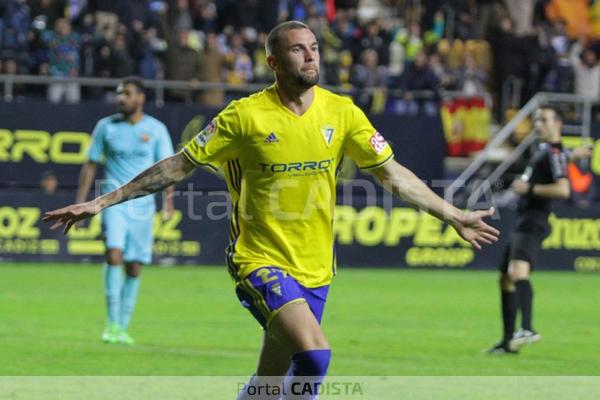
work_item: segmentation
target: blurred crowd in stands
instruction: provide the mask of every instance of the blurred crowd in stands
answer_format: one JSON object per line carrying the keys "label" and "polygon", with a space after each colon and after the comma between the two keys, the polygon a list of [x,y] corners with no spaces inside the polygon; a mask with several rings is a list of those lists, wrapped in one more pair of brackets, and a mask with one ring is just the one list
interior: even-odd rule
{"label": "blurred crowd in stands", "polygon": [[[59,78],[72,77],[93,77],[118,78],[133,74],[149,79],[188,81],[193,85],[202,82],[238,84],[271,82],[273,78],[265,63],[264,43],[267,32],[280,21],[292,19],[305,21],[316,33],[320,42],[323,84],[350,89],[368,89],[366,97],[357,99],[372,109],[384,107],[377,95],[396,92],[407,101],[424,90],[436,99],[444,89],[474,94],[491,93],[498,103],[502,93],[517,93],[521,103],[538,91],[569,92],[591,96],[600,96],[600,42],[600,0],[181,0],[0,0],[0,73],[46,75],[57,79],[57,83],[41,89],[52,102],[78,102],[82,88]],[[225,98],[222,90],[205,91],[171,90],[167,94],[169,100],[221,106]],[[85,96],[96,97],[108,96],[106,91],[86,89]]]}

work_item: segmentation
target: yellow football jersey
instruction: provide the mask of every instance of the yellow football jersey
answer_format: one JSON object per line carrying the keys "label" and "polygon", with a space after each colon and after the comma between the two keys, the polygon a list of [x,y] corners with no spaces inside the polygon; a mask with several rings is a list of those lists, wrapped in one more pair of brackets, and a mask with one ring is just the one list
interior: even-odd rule
{"label": "yellow football jersey", "polygon": [[281,103],[275,85],[245,98],[232,102],[211,121],[208,126],[185,146],[184,153],[194,164],[224,170],[233,205],[230,232],[231,244],[226,251],[230,272],[235,279],[241,279],[261,266],[276,266],[287,272],[305,287],[318,287],[330,283],[335,267],[334,244],[332,226],[336,192],[336,177],[345,154],[353,159],[362,170],[379,167],[393,158],[392,150],[382,136],[375,130],[362,111],[348,99],[316,86],[313,104],[302,116],[298,116]]}

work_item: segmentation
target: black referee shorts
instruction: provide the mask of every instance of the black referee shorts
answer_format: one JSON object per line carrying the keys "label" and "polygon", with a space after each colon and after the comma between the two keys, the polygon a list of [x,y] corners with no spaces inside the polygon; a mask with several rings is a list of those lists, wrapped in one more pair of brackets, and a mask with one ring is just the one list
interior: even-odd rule
{"label": "black referee shorts", "polygon": [[515,260],[527,261],[530,265],[530,270],[533,270],[542,245],[543,240],[550,234],[550,227],[546,218],[543,219],[522,219],[518,221],[515,231],[513,231],[510,241],[505,252],[504,259],[499,268],[502,273],[507,273],[510,261]]}

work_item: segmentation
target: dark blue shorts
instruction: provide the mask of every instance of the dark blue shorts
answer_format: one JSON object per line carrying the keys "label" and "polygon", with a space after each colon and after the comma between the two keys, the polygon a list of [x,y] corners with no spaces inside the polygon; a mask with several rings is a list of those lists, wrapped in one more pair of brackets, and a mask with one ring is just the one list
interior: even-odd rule
{"label": "dark blue shorts", "polygon": [[241,304],[249,310],[262,327],[266,330],[272,320],[283,307],[291,303],[306,302],[319,323],[321,322],[329,287],[328,285],[316,288],[307,288],[303,286],[287,273],[276,267],[263,267],[254,271],[236,285],[236,293]]}

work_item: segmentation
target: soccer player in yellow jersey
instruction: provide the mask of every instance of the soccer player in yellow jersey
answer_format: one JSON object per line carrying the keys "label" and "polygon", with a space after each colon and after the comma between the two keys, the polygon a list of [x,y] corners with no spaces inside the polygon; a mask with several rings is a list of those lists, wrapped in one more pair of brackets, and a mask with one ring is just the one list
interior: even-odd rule
{"label": "soccer player in yellow jersey", "polygon": [[[236,282],[236,292],[242,305],[249,310],[266,331],[256,373],[238,398],[279,398],[282,389],[287,391],[283,398],[312,399],[328,368],[331,354],[330,347],[320,327],[320,322],[335,266],[332,225],[335,202],[335,180],[343,157],[347,156],[377,177],[386,188],[406,201],[429,212],[453,226],[461,236],[475,247],[496,241],[499,232],[482,220],[494,210],[462,212],[437,196],[411,172],[394,161],[391,148],[371,124],[362,111],[349,100],[318,87],[319,73],[319,50],[315,35],[302,22],[290,21],[278,25],[268,34],[267,45],[268,65],[275,72],[276,84],[258,93],[231,103],[177,154],[154,165],[117,190],[86,203],[66,207],[46,214],[45,220],[55,220],[54,229],[64,224],[66,231],[77,221],[94,215],[108,207],[145,193],[158,191],[183,179],[196,165],[224,171],[233,204],[227,259],[229,270]],[[265,387],[265,382],[281,384],[287,371],[286,385]]]}

